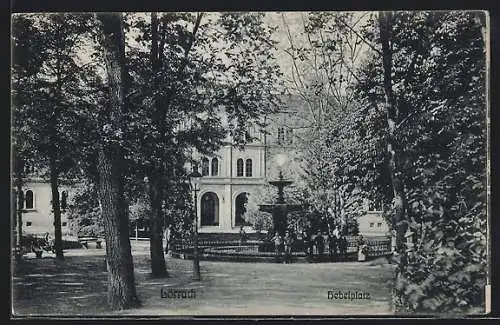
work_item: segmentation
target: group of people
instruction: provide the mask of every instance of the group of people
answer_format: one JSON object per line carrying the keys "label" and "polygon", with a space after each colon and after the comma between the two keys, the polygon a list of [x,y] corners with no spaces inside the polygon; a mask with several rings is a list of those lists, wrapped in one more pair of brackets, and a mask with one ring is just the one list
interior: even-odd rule
{"label": "group of people", "polygon": [[314,234],[310,235],[307,231],[303,231],[304,250],[308,257],[321,259],[327,251],[330,260],[335,261],[339,260],[341,261],[345,260],[347,253],[348,242],[343,232],[337,225],[334,229],[327,232],[322,232],[319,230]]}
{"label": "group of people", "polygon": [[[322,232],[319,229],[315,234],[305,229],[299,236],[303,243],[303,250],[310,259],[322,259],[327,251],[330,260],[333,261],[339,260],[341,261],[345,260],[347,253],[347,248],[348,244],[345,236],[338,226],[331,231],[327,232]],[[277,231],[272,239],[277,261],[281,261],[281,256],[284,255],[284,263],[292,263],[292,249],[297,238],[290,230],[287,230],[282,237]]]}
{"label": "group of people", "polygon": [[288,229],[285,233],[285,236],[281,236],[277,231],[272,239],[274,245],[277,263],[279,262],[282,254],[284,253],[284,263],[287,264],[292,262],[292,247],[295,241],[294,237]]}
{"label": "group of people", "polygon": [[[346,260],[348,244],[344,231],[335,226],[335,228],[327,232],[322,232],[319,230],[315,233],[307,229],[297,236],[290,230],[286,230],[283,237],[279,232],[275,232],[274,237],[270,238],[273,244],[277,263],[282,261],[286,264],[293,263],[292,254],[293,248],[300,249],[300,246],[295,244],[297,240],[301,241],[303,245],[302,247],[304,252],[310,260],[323,260],[326,252],[330,261],[342,261]],[[170,256],[173,248],[174,237],[174,228],[171,223],[166,229],[164,234],[164,238],[166,242],[165,252]],[[363,236],[359,236],[357,243],[358,249],[358,261],[366,261],[367,246]],[[247,235],[242,225],[239,232],[240,238],[239,242],[240,246],[246,243],[247,239]]]}

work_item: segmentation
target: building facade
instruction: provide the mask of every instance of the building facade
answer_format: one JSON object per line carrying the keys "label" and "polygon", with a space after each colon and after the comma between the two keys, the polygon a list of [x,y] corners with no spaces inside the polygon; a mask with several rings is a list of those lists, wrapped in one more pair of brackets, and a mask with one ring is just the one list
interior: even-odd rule
{"label": "building facade", "polygon": [[[253,228],[245,219],[246,204],[249,198],[262,190],[269,180],[278,178],[279,169],[274,158],[279,154],[286,154],[288,161],[283,170],[284,177],[295,181],[299,179],[303,155],[306,151],[309,128],[313,123],[303,103],[295,97],[286,99],[286,106],[281,112],[264,117],[267,127],[265,132],[254,128],[248,129],[248,134],[253,140],[242,148],[226,145],[210,157],[196,156],[200,164],[199,169],[202,175],[197,200],[197,218],[200,232],[214,233],[225,232],[238,232],[241,226],[245,226],[245,231],[252,232]],[[45,180],[36,177],[28,179],[23,189],[25,200],[23,211],[23,230],[27,233],[50,233],[54,232],[50,184]],[[360,232],[369,235],[377,235],[387,232],[388,226],[378,212],[369,212],[358,219]],[[72,187],[62,185],[60,189],[63,234],[69,233],[68,221],[65,212],[65,206],[72,196]]]}
{"label": "building facade", "polygon": [[288,157],[287,165],[283,172],[285,178],[293,179],[298,175],[294,172],[300,168],[300,155],[302,142],[297,141],[308,121],[301,116],[303,110],[298,101],[288,99],[286,108],[280,112],[264,117],[264,122],[267,126],[265,131],[252,128],[248,129],[248,134],[253,140],[241,149],[229,145],[224,147],[212,157],[199,157],[198,159],[201,163],[200,171],[202,175],[197,205],[197,212],[199,232],[238,232],[242,225],[246,232],[252,232],[253,228],[245,219],[246,204],[251,196],[262,190],[269,180],[278,178],[279,169],[276,165],[275,158],[278,154],[284,154]]}
{"label": "building facade", "polygon": [[213,157],[202,157],[201,162],[201,169],[202,177],[200,183],[200,191],[198,197],[197,211],[199,232],[237,232],[241,226],[249,226],[244,219],[244,214],[249,196],[260,190],[266,181],[266,161],[264,143],[259,141],[246,146],[242,149],[235,148],[231,145],[225,146]]}
{"label": "building facade", "polygon": [[[23,193],[22,220],[23,233],[42,235],[48,233],[53,235],[54,231],[54,217],[52,207],[52,194],[50,184],[44,179],[37,177],[29,177],[26,181],[22,189]],[[72,196],[74,190],[71,186],[59,185],[59,194],[61,210],[61,228],[63,235],[69,235],[70,231],[66,211],[67,206]]]}
{"label": "building facade", "polygon": [[359,233],[364,236],[369,237],[386,236],[390,235],[390,230],[388,225],[386,221],[382,215],[382,211],[368,211],[359,217],[358,218],[358,225]]}

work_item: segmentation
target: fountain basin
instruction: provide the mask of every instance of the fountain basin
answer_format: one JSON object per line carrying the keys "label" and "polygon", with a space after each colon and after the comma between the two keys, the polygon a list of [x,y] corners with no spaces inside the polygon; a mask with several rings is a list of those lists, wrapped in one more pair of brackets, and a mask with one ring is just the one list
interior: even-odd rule
{"label": "fountain basin", "polygon": [[283,236],[287,228],[287,216],[289,212],[300,211],[302,210],[302,206],[297,204],[276,203],[274,204],[263,204],[259,205],[259,210],[263,212],[267,212],[272,214],[274,231],[278,232],[279,234]]}
{"label": "fountain basin", "polygon": [[[259,251],[259,246],[264,241],[250,241],[247,243],[239,246],[236,242],[232,243],[228,242],[211,242],[210,245],[202,245],[200,248],[201,255],[200,256],[201,260],[236,262],[255,262],[272,263],[276,262],[276,254],[272,251]],[[387,237],[381,237],[365,238],[369,251],[367,255],[368,259],[376,258],[382,256],[387,256],[391,254],[391,239]],[[172,257],[176,258],[193,259],[193,251],[192,242],[175,245]],[[294,263],[308,263],[312,260],[304,253],[302,241],[297,239],[296,245],[291,254]],[[358,236],[347,236],[348,245],[346,261],[353,261],[357,260]],[[315,258],[314,262],[331,262],[328,256],[328,249],[324,253],[319,259]]]}
{"label": "fountain basin", "polygon": [[281,180],[268,181],[268,183],[274,186],[279,187],[281,186],[282,187],[290,185],[294,182],[292,181],[287,180],[283,180],[279,179]]}
{"label": "fountain basin", "polygon": [[302,209],[302,205],[296,204],[292,204],[278,203],[276,204],[259,204],[259,210],[263,212],[274,213],[275,211],[279,211],[284,213],[286,212],[290,212],[301,211]]}

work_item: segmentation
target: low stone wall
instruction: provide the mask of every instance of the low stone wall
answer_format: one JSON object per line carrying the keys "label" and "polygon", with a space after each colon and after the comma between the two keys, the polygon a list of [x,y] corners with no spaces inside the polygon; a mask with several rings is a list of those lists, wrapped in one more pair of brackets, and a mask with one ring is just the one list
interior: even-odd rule
{"label": "low stone wall", "polygon": [[[276,258],[276,253],[268,248],[262,249],[266,245],[272,245],[272,243],[260,240],[250,240],[243,242],[232,240],[227,241],[219,240],[199,240],[198,245],[201,259],[210,260],[241,261],[257,262],[272,261]],[[391,255],[391,242],[389,237],[375,237],[373,238],[366,238],[365,241],[368,247],[367,257],[369,258]],[[190,259],[193,255],[193,246],[192,241],[175,241],[172,248],[172,256],[182,258]],[[349,236],[346,238],[348,243],[346,260],[356,260],[358,248],[357,244],[359,236]],[[299,260],[310,258],[301,247],[302,241],[297,240],[292,251],[292,257]],[[326,261],[330,260],[327,246],[322,256],[316,256],[317,259]]]}

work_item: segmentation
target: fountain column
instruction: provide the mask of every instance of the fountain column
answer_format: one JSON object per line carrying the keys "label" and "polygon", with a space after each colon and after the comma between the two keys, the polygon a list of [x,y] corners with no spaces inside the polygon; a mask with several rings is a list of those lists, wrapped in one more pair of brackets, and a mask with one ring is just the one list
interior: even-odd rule
{"label": "fountain column", "polygon": [[259,205],[259,210],[265,212],[271,213],[273,217],[273,221],[274,231],[278,233],[283,236],[287,228],[287,216],[288,212],[297,211],[302,211],[302,205],[292,204],[286,203],[284,199],[284,187],[294,183],[291,181],[283,179],[282,171],[280,169],[279,179],[274,181],[269,181],[269,185],[270,184],[277,187],[278,191],[278,195],[276,199],[274,204],[263,204]]}

